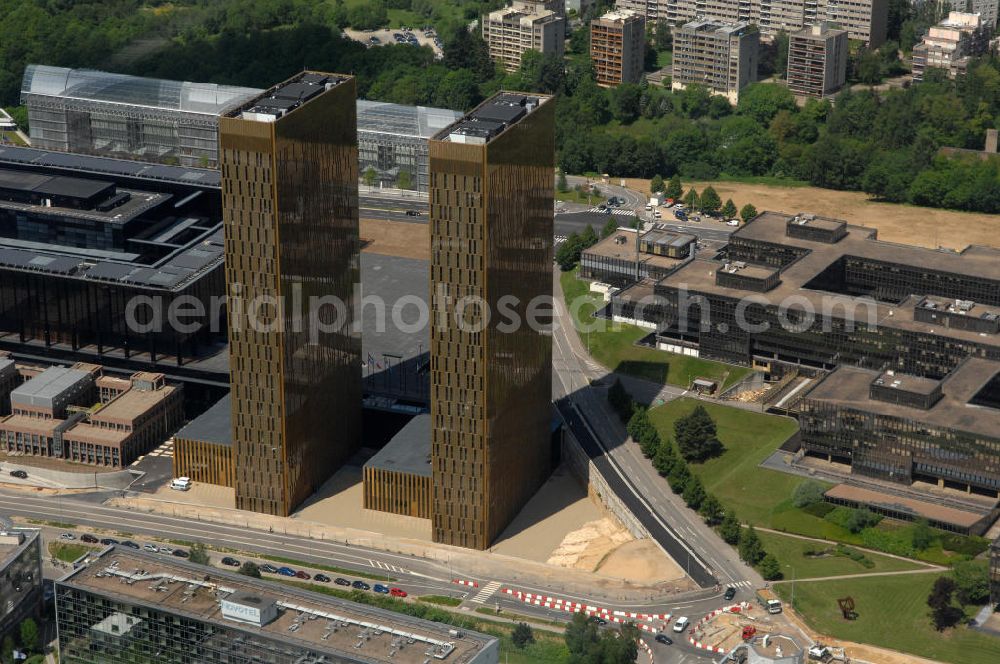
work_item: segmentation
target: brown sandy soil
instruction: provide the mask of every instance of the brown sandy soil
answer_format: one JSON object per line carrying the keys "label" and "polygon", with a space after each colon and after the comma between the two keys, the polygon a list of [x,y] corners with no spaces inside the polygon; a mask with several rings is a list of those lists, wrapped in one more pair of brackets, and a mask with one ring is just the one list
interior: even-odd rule
{"label": "brown sandy soil", "polygon": [[652,541],[648,539],[640,539],[625,543],[609,553],[594,571],[601,576],[617,578],[636,583],[647,584],[670,582],[679,585],[690,584],[681,568]]}
{"label": "brown sandy soil", "polygon": [[[750,202],[760,211],[769,210],[790,213],[806,212],[843,219],[850,223],[876,228],[880,239],[935,248],[939,246],[960,249],[970,244],[1000,246],[1000,216],[876,202],[869,200],[866,194],[859,192],[845,192],[812,187],[784,187],[767,185],[724,182],[684,182],[685,189],[694,186],[700,193],[709,183],[714,187],[723,201],[731,197],[738,208]],[[649,192],[649,180],[626,179],[626,186],[636,191]]]}
{"label": "brown sandy soil", "polygon": [[363,251],[371,253],[407,258],[429,260],[430,252],[429,224],[424,223],[395,222],[386,220],[360,219],[360,234]]}
{"label": "brown sandy soil", "polygon": [[620,546],[634,540],[633,536],[620,524],[608,517],[604,517],[584,524],[580,527],[566,534],[547,560],[547,564],[590,571],[595,570],[604,558]]}

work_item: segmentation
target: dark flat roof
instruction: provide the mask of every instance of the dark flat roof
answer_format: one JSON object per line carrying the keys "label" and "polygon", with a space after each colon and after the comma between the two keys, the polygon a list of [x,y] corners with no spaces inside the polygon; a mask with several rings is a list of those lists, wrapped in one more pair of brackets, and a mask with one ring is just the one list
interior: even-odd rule
{"label": "dark flat roof", "polygon": [[115,187],[115,182],[64,176],[57,176],[45,175],[7,168],[0,168],[0,188],[4,189],[74,198],[89,199],[102,194]]}
{"label": "dark flat roof", "polygon": [[483,143],[488,142],[528,115],[536,108],[550,99],[550,95],[510,92],[500,92],[485,100],[463,117],[436,134],[431,140],[449,141],[460,135],[482,139]]}
{"label": "dark flat roof", "polygon": [[[816,385],[806,396],[806,400],[817,400],[861,411],[894,417],[910,419],[933,426],[967,432],[1000,440],[1000,410],[984,406],[971,405],[968,401],[992,378],[1000,372],[1000,363],[979,358],[968,358],[940,382],[943,395],[929,410],[871,399],[869,390],[871,383],[883,374],[877,371],[841,365]],[[917,381],[930,380],[905,375],[901,380]]]}
{"label": "dark flat roof", "polygon": [[227,393],[224,397],[173,435],[175,439],[190,440],[225,446],[232,446],[231,394]]}
{"label": "dark flat roof", "polygon": [[430,477],[432,473],[430,458],[431,452],[431,416],[427,414],[419,414],[412,419],[376,454],[365,463],[365,467],[426,477]]}

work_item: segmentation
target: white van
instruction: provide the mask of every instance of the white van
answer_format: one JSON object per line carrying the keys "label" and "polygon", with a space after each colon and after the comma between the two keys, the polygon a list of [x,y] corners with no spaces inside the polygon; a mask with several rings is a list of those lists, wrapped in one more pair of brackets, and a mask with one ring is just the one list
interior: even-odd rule
{"label": "white van", "polygon": [[676,620],[673,626],[673,632],[680,633],[685,631],[689,624],[689,619],[686,617],[681,617]]}
{"label": "white van", "polygon": [[191,481],[189,477],[179,477],[172,480],[170,486],[171,489],[182,491],[188,491],[191,487]]}

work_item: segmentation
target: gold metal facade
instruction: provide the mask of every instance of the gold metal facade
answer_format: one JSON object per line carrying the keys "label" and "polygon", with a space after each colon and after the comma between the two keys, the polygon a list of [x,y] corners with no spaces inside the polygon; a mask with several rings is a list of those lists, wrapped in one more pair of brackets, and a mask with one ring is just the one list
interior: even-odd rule
{"label": "gold metal facade", "polygon": [[363,488],[363,508],[396,514],[427,519],[431,519],[431,477],[367,467],[364,469]]}
{"label": "gold metal facade", "polygon": [[232,450],[231,446],[175,437],[173,456],[173,477],[189,477],[194,481],[230,487],[234,485]]}
{"label": "gold metal facade", "polygon": [[271,123],[226,116],[220,122],[223,202],[226,237],[226,273],[229,297],[234,479],[237,508],[285,516],[314,491],[357,449],[360,441],[361,394],[360,339],[352,325],[355,313],[354,288],[359,279],[358,162],[356,130],[356,83],[350,77]]}
{"label": "gold metal facade", "polygon": [[[442,135],[430,142],[431,299],[431,391],[433,502],[432,528],[434,541],[483,550],[499,535],[552,471],[549,432],[551,417],[551,337],[526,323],[533,299],[552,296],[554,131],[555,100],[550,98],[484,145],[452,143]],[[507,326],[515,315],[523,324]]]}

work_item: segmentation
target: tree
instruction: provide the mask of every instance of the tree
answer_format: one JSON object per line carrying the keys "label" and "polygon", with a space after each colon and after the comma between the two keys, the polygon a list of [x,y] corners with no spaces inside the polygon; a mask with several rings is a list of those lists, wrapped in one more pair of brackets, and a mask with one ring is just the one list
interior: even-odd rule
{"label": "tree", "polygon": [[611,215],[602,229],[601,236],[603,238],[609,237],[617,231],[618,225],[614,218],[614,215]]}
{"label": "tree", "polygon": [[611,95],[611,108],[613,117],[623,124],[630,124],[640,117],[641,111],[641,105],[642,89],[636,83],[622,83],[613,88]]}
{"label": "tree", "polygon": [[771,554],[766,554],[760,562],[758,568],[761,575],[765,580],[769,581],[780,580],[783,576],[779,562],[775,556]]}
{"label": "tree", "polygon": [[682,459],[678,459],[671,470],[668,476],[668,483],[675,494],[682,494],[691,476],[690,472],[686,463]]}
{"label": "tree", "polygon": [[775,49],[774,74],[779,77],[784,78],[787,72],[787,64],[789,41],[789,35],[784,31],[781,31],[775,36],[773,45]]}
{"label": "tree", "polygon": [[210,563],[209,557],[205,545],[201,543],[194,543],[189,550],[189,561],[196,564],[209,565]]}
{"label": "tree", "polygon": [[680,460],[675,452],[672,444],[668,441],[662,441],[653,458],[652,462],[654,467],[661,476],[665,477],[669,476],[674,467]]}
{"label": "tree", "polygon": [[377,173],[373,167],[369,166],[363,173],[363,180],[366,186],[370,188],[373,186],[377,178]]}
{"label": "tree", "polygon": [[943,631],[947,628],[955,625],[961,618],[963,614],[962,610],[953,604],[953,597],[957,587],[955,582],[951,577],[941,576],[936,580],[928,597],[927,604],[931,609],[931,615],[935,628],[939,631]]}
{"label": "tree", "polygon": [[911,535],[911,542],[914,549],[918,551],[923,551],[930,547],[933,541],[933,533],[927,519],[922,518],[915,521]]}
{"label": "tree", "polygon": [[237,572],[243,575],[254,578],[261,578],[261,573],[258,565],[251,561],[245,561]]}
{"label": "tree", "polygon": [[724,513],[723,506],[714,494],[707,494],[703,500],[699,508],[699,512],[707,524],[711,526],[718,524]]}
{"label": "tree", "polygon": [[868,508],[860,508],[852,509],[845,522],[845,527],[853,533],[859,533],[866,528],[871,527],[878,524],[881,519],[881,517]]}
{"label": "tree", "polygon": [[3,638],[2,645],[0,645],[0,656],[2,656],[2,661],[6,664],[13,662],[13,652],[15,648],[15,643],[13,637],[9,634]]}
{"label": "tree", "polygon": [[[468,30],[466,24],[459,22],[452,29],[444,41],[444,53],[443,64],[449,71],[472,70],[478,82],[484,82],[496,76],[496,66],[490,57],[488,46],[481,36],[481,32]],[[362,8],[368,3],[361,3]]]}
{"label": "tree", "polygon": [[655,27],[653,43],[654,47],[657,51],[669,51],[672,47],[672,35],[670,25],[666,19],[660,19],[655,22]]}
{"label": "tree", "polygon": [[397,176],[397,187],[403,190],[408,190],[412,188],[412,177],[409,171],[404,169],[400,170]]}
{"label": "tree", "polygon": [[738,213],[735,205],[731,199],[727,199],[725,203],[721,209],[721,214],[723,218],[727,219],[731,219],[736,218]]}
{"label": "tree", "polygon": [[473,71],[465,69],[448,72],[437,85],[436,93],[434,98],[436,105],[457,110],[467,110],[478,104],[481,99],[478,82]]}
{"label": "tree", "polygon": [[679,200],[683,194],[683,190],[680,175],[675,173],[670,179],[666,187],[665,193],[666,197],[673,199],[675,201]]}
{"label": "tree", "polygon": [[957,597],[962,605],[981,605],[990,601],[990,586],[988,562],[984,560],[970,560],[955,563],[952,570],[952,574],[955,581]]}
{"label": "tree", "polygon": [[580,240],[583,248],[587,248],[597,243],[599,239],[592,225],[588,224],[580,237]]}
{"label": "tree", "polygon": [[685,195],[683,201],[686,207],[690,210],[698,209],[700,203],[700,199],[698,193],[695,188],[691,187]]}
{"label": "tree", "polygon": [[387,24],[388,20],[387,8],[384,2],[373,2],[369,3],[365,3],[351,7],[347,12],[346,19],[350,26],[359,30],[373,30]]}
{"label": "tree", "polygon": [[719,534],[725,542],[731,545],[735,545],[739,542],[742,529],[739,521],[733,511],[727,510],[719,526]]}
{"label": "tree", "polygon": [[650,193],[655,194],[660,193],[664,191],[665,185],[663,178],[658,174],[653,176],[650,183]]}
{"label": "tree", "polygon": [[703,406],[699,405],[689,414],[675,421],[674,428],[674,437],[681,455],[686,461],[700,462],[717,455],[725,449],[717,438],[716,424]]}
{"label": "tree", "polygon": [[517,648],[522,649],[527,645],[535,642],[532,629],[524,621],[517,624],[512,632],[511,637],[513,643]]}
{"label": "tree", "polygon": [[797,486],[793,493],[793,506],[800,508],[805,508],[823,501],[825,491],[823,485],[815,481],[807,480]]}
{"label": "tree", "polygon": [[582,238],[575,232],[570,235],[568,239],[560,244],[556,251],[555,258],[557,263],[563,271],[569,271],[573,269],[579,261],[584,246]]}
{"label": "tree", "polygon": [[585,661],[585,657],[598,641],[598,635],[597,626],[583,613],[575,613],[566,628],[564,634],[564,639],[571,656],[577,661]]}
{"label": "tree", "polygon": [[564,169],[559,169],[557,179],[557,190],[564,193],[569,191],[569,188],[566,175]]}
{"label": "tree", "polygon": [[35,620],[30,617],[21,622],[19,630],[20,636],[20,641],[23,647],[29,652],[36,652],[39,648],[39,629]]}
{"label": "tree", "polygon": [[711,186],[707,186],[703,191],[700,198],[700,206],[702,211],[708,214],[713,215],[718,212],[722,204],[721,200],[715,189]]}
{"label": "tree", "polygon": [[797,109],[794,95],[786,86],[769,83],[753,83],[740,92],[737,108],[737,113],[751,117],[762,127],[768,126],[776,114],[783,109],[793,112]]}
{"label": "tree", "polygon": [[753,205],[748,203],[741,208],[740,212],[740,216],[744,223],[748,222],[758,214],[757,209]]}
{"label": "tree", "polygon": [[739,539],[738,550],[740,558],[745,562],[751,565],[757,565],[763,558],[765,554],[762,544],[754,528],[751,525],[742,531]]}
{"label": "tree", "polygon": [[691,475],[684,488],[682,493],[682,497],[688,507],[696,510],[700,508],[706,497],[706,493],[702,483],[697,476]]}

